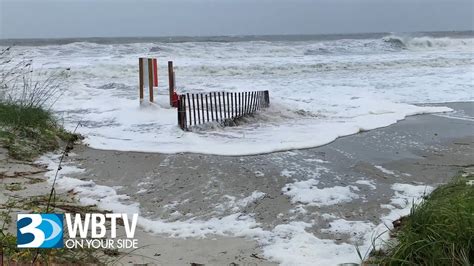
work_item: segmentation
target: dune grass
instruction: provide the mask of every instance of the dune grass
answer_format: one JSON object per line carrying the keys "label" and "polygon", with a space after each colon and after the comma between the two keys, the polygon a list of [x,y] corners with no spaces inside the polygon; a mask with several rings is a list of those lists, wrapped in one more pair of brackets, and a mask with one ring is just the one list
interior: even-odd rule
{"label": "dune grass", "polygon": [[10,103],[0,103],[0,120],[3,125],[7,125],[16,128],[26,127],[39,128],[45,128],[49,126],[54,120],[51,113],[39,107],[25,107],[17,105]]}
{"label": "dune grass", "polygon": [[60,126],[51,112],[39,107],[31,107],[23,106],[11,103],[4,103],[0,102],[0,143],[9,150],[9,155],[13,158],[23,160],[32,160],[41,154],[48,151],[52,151],[58,148],[61,141],[67,142],[71,140],[74,141],[78,139],[78,135],[67,132]]}
{"label": "dune grass", "polygon": [[10,157],[22,160],[32,160],[42,153],[57,149],[61,140],[68,142],[77,139],[78,135],[72,134],[65,131],[51,111],[51,108],[61,95],[62,89],[68,76],[65,71],[42,72],[36,73],[33,68],[32,60],[28,60],[23,58],[15,58],[11,52],[10,46],[0,50],[0,144],[4,147],[8,149]]}
{"label": "dune grass", "polygon": [[382,265],[474,265],[474,186],[467,183],[474,179],[474,175],[465,175],[457,177],[451,182],[436,189],[422,202],[412,208],[410,215],[404,219],[401,229],[397,232],[392,245],[378,262]]}

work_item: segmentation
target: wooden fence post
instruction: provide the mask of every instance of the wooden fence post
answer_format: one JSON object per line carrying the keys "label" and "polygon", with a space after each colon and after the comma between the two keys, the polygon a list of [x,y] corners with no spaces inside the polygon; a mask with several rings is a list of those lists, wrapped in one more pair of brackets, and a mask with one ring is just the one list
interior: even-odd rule
{"label": "wooden fence post", "polygon": [[212,93],[209,93],[210,106],[211,120],[212,121],[214,121],[214,117],[213,106],[212,97]]}
{"label": "wooden fence post", "polygon": [[260,91],[257,91],[256,104],[256,110],[259,110],[260,109],[259,104],[260,95]]}
{"label": "wooden fence post", "polygon": [[143,101],[144,95],[144,88],[143,71],[143,58],[139,58],[139,97],[140,101]]}
{"label": "wooden fence post", "polygon": [[181,112],[182,110],[181,109],[182,105],[181,107],[181,102],[182,98],[180,97],[178,97],[178,106],[177,111],[178,125],[179,125],[181,129],[183,129],[182,125]]}
{"label": "wooden fence post", "polygon": [[180,127],[182,130],[186,130],[187,129],[186,114],[186,96],[184,95],[180,95],[178,98],[178,123]]}
{"label": "wooden fence post", "polygon": [[230,93],[226,92],[227,102],[227,118],[231,118],[232,116],[232,103],[233,102],[229,101],[229,94]]}
{"label": "wooden fence post", "polygon": [[222,99],[221,94],[222,93],[218,92],[219,104],[219,108],[220,118],[221,122],[223,120],[222,105]]}
{"label": "wooden fence post", "polygon": [[245,115],[246,109],[246,104],[247,92],[243,92],[242,103],[242,114],[241,116]]}
{"label": "wooden fence post", "polygon": [[[195,122],[197,121],[196,118],[196,106],[194,94],[191,94],[192,96],[193,111],[194,125],[198,124]],[[199,115],[199,112],[198,113]]]}
{"label": "wooden fence post", "polygon": [[175,90],[174,72],[173,67],[173,63],[172,61],[168,61],[168,66],[169,84],[169,96],[170,106],[172,106],[172,96]]}
{"label": "wooden fence post", "polygon": [[205,99],[206,108],[206,112],[207,122],[211,121],[209,119],[209,111],[208,98],[208,94],[206,94],[205,97],[206,101]]}
{"label": "wooden fence post", "polygon": [[149,87],[149,98],[150,102],[154,102],[153,83],[154,85],[153,78],[153,59],[149,58],[148,61],[148,75],[149,83],[148,81]]}
{"label": "wooden fence post", "polygon": [[199,99],[199,94],[196,94],[196,98],[197,106],[195,107],[197,110],[198,123],[201,123],[201,119],[199,107],[200,106]]}
{"label": "wooden fence post", "polygon": [[257,111],[257,101],[258,99],[257,94],[259,93],[255,92],[254,93],[254,111]]}
{"label": "wooden fence post", "polygon": [[254,102],[254,92],[251,92],[251,97],[250,106],[249,113],[252,113],[253,112]]}
{"label": "wooden fence post", "polygon": [[235,110],[234,106],[235,108],[234,99],[234,93],[232,93],[234,92],[230,93],[230,97],[231,101],[230,104],[231,108],[231,112],[230,114],[233,119],[235,116]]}
{"label": "wooden fence post", "polygon": [[191,115],[192,111],[191,102],[191,98],[188,92],[186,95],[186,97],[188,101],[188,105],[189,113],[188,118],[189,116],[189,124],[191,127],[192,123],[192,119]]}
{"label": "wooden fence post", "polygon": [[269,107],[270,102],[269,97],[269,92],[267,89],[265,92],[264,90],[265,105],[265,107]]}
{"label": "wooden fence post", "polygon": [[245,114],[247,115],[249,112],[249,108],[250,96],[250,92],[247,92],[246,95],[246,105]]}
{"label": "wooden fence post", "polygon": [[252,92],[249,92],[248,106],[247,113],[248,114],[252,113],[251,112],[251,106],[252,96]]}
{"label": "wooden fence post", "polygon": [[239,116],[240,118],[243,114],[243,93],[239,92]]}
{"label": "wooden fence post", "polygon": [[202,121],[205,122],[205,119],[204,106],[203,93],[200,93],[201,103],[201,109],[202,117]]}
{"label": "wooden fence post", "polygon": [[220,98],[224,98],[222,100],[223,104],[224,102],[223,107],[224,112],[223,115],[223,119],[225,122],[226,116],[226,108],[227,110],[226,106],[225,95],[224,97],[225,93],[224,92],[220,93],[222,94]]}
{"label": "wooden fence post", "polygon": [[261,109],[269,106],[269,91],[251,91],[249,92],[221,92],[199,93],[196,94],[188,93],[178,96],[178,125],[184,130],[188,130],[189,126],[194,126],[213,121],[219,122],[223,126],[231,125],[239,118],[252,114]]}
{"label": "wooden fence post", "polygon": [[252,92],[252,96],[253,94],[252,99],[252,112],[255,112],[256,111],[255,107],[256,93],[257,92]]}
{"label": "wooden fence post", "polygon": [[218,106],[216,92],[213,93],[214,97],[215,109],[216,121],[219,121],[218,112]]}

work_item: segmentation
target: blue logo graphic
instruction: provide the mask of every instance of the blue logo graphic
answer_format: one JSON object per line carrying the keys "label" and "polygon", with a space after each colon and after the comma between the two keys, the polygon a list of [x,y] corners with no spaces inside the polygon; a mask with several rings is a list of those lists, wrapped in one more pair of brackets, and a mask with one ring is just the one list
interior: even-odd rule
{"label": "blue logo graphic", "polygon": [[17,219],[17,248],[61,248],[64,246],[63,237],[63,214],[18,214]]}

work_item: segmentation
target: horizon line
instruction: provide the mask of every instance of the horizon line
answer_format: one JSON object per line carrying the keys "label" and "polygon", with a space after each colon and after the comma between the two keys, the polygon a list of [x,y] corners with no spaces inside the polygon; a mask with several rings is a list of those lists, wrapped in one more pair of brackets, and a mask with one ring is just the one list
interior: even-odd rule
{"label": "horizon line", "polygon": [[409,32],[405,31],[397,32],[392,31],[382,32],[365,32],[343,33],[297,33],[267,34],[239,34],[217,35],[173,35],[151,36],[90,36],[86,37],[82,36],[68,37],[39,37],[17,38],[6,38],[0,37],[0,41],[32,40],[57,40],[80,39],[142,39],[165,38],[216,38],[223,37],[227,38],[232,37],[238,38],[249,37],[266,37],[289,36],[330,36],[347,35],[388,34],[397,34],[430,33],[474,33],[474,28],[469,30],[451,30],[429,31],[417,31]]}

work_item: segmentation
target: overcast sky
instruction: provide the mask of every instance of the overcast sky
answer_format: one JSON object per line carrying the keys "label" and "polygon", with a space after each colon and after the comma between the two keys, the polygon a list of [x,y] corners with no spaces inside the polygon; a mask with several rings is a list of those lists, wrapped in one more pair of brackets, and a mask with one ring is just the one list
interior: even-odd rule
{"label": "overcast sky", "polygon": [[16,0],[0,0],[0,38],[50,38],[73,37],[161,36],[234,35],[295,34],[351,33],[370,32],[395,32],[473,30],[474,0],[288,0],[155,0]]}

